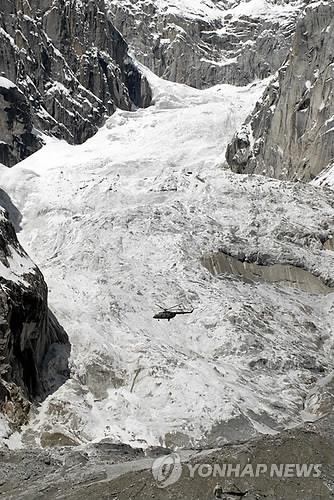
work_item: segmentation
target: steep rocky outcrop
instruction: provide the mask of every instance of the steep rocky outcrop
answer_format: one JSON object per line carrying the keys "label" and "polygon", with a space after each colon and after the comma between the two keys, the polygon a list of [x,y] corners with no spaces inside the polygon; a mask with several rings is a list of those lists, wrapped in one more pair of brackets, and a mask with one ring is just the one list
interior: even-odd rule
{"label": "steep rocky outcrop", "polygon": [[166,2],[139,0],[108,0],[111,20],[123,35],[138,59],[155,73],[166,79],[200,88],[204,88],[220,83],[227,83],[239,85],[245,85],[257,78],[262,79],[276,71],[284,61],[290,47],[298,12],[297,2],[293,1],[270,0],[262,5],[241,1],[233,2],[222,0],[215,2],[202,2],[176,5]]}
{"label": "steep rocky outcrop", "polygon": [[[67,140],[71,143],[81,143],[94,134],[107,116],[113,113],[116,107],[127,110],[149,105],[151,98],[149,86],[129,57],[126,42],[107,18],[103,0],[94,1],[90,0],[32,0],[29,4],[28,0],[0,0],[0,74],[14,82],[29,101],[32,109],[32,121],[36,128]],[[0,122],[7,121],[0,110]],[[14,161],[4,158],[5,164],[11,165]],[[23,143],[29,147],[29,140]],[[14,140],[9,136],[9,143]]]}
{"label": "steep rocky outcrop", "polygon": [[29,104],[23,93],[12,82],[0,76],[0,163],[11,166],[33,153],[40,147],[41,142],[33,132],[31,112]]}
{"label": "steep rocky outcrop", "polygon": [[[0,413],[4,413],[10,423],[16,426],[25,422],[28,414],[31,401],[40,400],[57,388],[68,378],[68,360],[70,348],[67,335],[48,308],[47,299],[47,287],[40,271],[29,258],[18,242],[14,228],[9,221],[5,211],[0,208],[0,393]],[[1,203],[2,191],[0,197]]]}
{"label": "steep rocky outcrop", "polygon": [[234,171],[241,173],[252,173],[263,174],[282,179],[300,180],[309,181],[333,163],[334,153],[334,58],[332,49],[334,45],[334,2],[310,2],[298,23],[292,49],[288,59],[280,70],[277,78],[270,84],[261,100],[242,128],[235,136],[227,149],[226,156],[228,163]]}
{"label": "steep rocky outcrop", "polygon": [[244,259],[238,259],[221,251],[204,256],[202,260],[203,265],[215,276],[225,274],[231,275],[246,280],[250,280],[254,282],[265,282],[279,284],[289,287],[296,288],[306,292],[326,295],[334,292],[334,286],[327,286],[322,279],[308,271],[299,267],[288,264],[275,263],[273,264],[268,263],[268,255],[262,256],[257,253],[256,261],[252,261]]}

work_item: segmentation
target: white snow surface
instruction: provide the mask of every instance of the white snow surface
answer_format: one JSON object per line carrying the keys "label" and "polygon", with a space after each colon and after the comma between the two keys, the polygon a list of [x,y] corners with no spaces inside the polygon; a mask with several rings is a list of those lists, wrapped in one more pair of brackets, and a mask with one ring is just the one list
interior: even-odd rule
{"label": "white snow surface", "polygon": [[[123,8],[128,7],[133,11],[137,9],[142,10],[144,6],[149,3],[155,8],[159,14],[168,15],[175,15],[190,19],[202,19],[208,22],[220,19],[230,13],[233,17],[239,17],[243,15],[260,16],[278,16],[282,15],[287,16],[293,11],[300,2],[291,0],[290,4],[278,4],[272,0],[217,0],[219,1],[204,0],[122,0],[121,4]],[[109,5],[116,5],[120,3],[120,0],[108,0]]]}
{"label": "white snow surface", "polygon": [[[29,282],[26,279],[26,275],[31,274],[35,274],[36,270],[36,266],[22,249],[23,248],[17,248],[13,245],[9,244],[6,250],[8,253],[7,257],[3,256],[3,261],[0,260],[0,276],[6,280],[28,287],[30,286]],[[0,222],[7,222],[2,208],[0,206]],[[1,163],[0,165],[0,169],[7,169]],[[1,236],[1,226],[0,228],[0,238]],[[0,202],[1,204],[1,197]]]}
{"label": "white snow surface", "polygon": [[325,186],[334,189],[334,164],[330,164],[327,168],[318,175],[317,178],[312,181],[312,184],[316,186]]}
{"label": "white snow surface", "polygon": [[[248,283],[232,277],[214,278],[201,264],[201,256],[224,246],[236,250],[252,249],[277,256],[300,258],[307,267],[329,280],[334,278],[334,252],[324,251],[314,235],[321,224],[333,215],[331,206],[322,189],[256,177],[239,176],[223,169],[225,146],[262,94],[266,81],[243,88],[225,85],[202,91],[161,80],[147,72],[155,94],[153,106],[133,112],[117,111],[97,134],[83,145],[71,146],[62,141],[53,141],[12,169],[0,168],[0,182],[22,214],[20,241],[41,269],[49,286],[49,305],[68,333],[72,346],[72,378],[38,408],[27,430],[35,433],[59,431],[82,443],[107,437],[138,446],[168,444],[169,434],[179,432],[197,442],[217,424],[241,416],[256,428],[271,431],[300,422],[304,396],[318,377],[315,364],[332,369],[333,294],[318,296],[267,283]],[[155,304],[171,306],[179,304],[196,309],[193,314],[178,317],[170,322],[153,320],[153,315],[160,310]],[[267,359],[269,363],[251,368],[248,362]],[[277,241],[280,227],[286,227],[288,236]],[[305,367],[310,358],[314,370]]]}
{"label": "white snow surface", "polygon": [[0,76],[0,87],[7,89],[13,88],[17,87],[16,86],[13,82],[6,78]]}

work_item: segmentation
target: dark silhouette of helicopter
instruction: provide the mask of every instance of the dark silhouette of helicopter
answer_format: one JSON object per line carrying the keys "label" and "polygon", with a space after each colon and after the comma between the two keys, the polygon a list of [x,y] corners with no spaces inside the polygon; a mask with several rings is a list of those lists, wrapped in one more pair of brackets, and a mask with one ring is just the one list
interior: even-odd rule
{"label": "dark silhouette of helicopter", "polygon": [[169,321],[174,318],[178,315],[185,314],[190,314],[192,313],[194,309],[188,310],[189,311],[182,309],[176,310],[174,309],[180,306],[180,304],[177,305],[169,308],[165,308],[157,304],[157,305],[162,311],[154,315],[153,318],[158,320],[163,319],[165,319]]}

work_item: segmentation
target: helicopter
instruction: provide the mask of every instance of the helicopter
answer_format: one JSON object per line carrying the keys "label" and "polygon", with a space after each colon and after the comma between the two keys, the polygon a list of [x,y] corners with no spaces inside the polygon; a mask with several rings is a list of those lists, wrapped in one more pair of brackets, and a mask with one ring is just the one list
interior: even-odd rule
{"label": "helicopter", "polygon": [[174,309],[180,306],[180,304],[177,305],[169,308],[166,308],[156,304],[162,311],[158,313],[153,316],[153,319],[158,319],[156,320],[164,319],[168,320],[168,322],[172,319],[176,317],[176,315],[180,314],[190,314],[195,310],[193,309],[187,311],[183,309],[176,310]]}

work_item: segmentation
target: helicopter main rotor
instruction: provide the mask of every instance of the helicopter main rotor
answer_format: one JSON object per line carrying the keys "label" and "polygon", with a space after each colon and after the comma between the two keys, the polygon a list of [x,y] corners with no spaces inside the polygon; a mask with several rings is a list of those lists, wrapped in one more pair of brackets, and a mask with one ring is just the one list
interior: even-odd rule
{"label": "helicopter main rotor", "polygon": [[163,307],[158,304],[155,305],[164,311],[171,311],[176,308],[180,306],[183,303],[180,303],[171,307]]}

